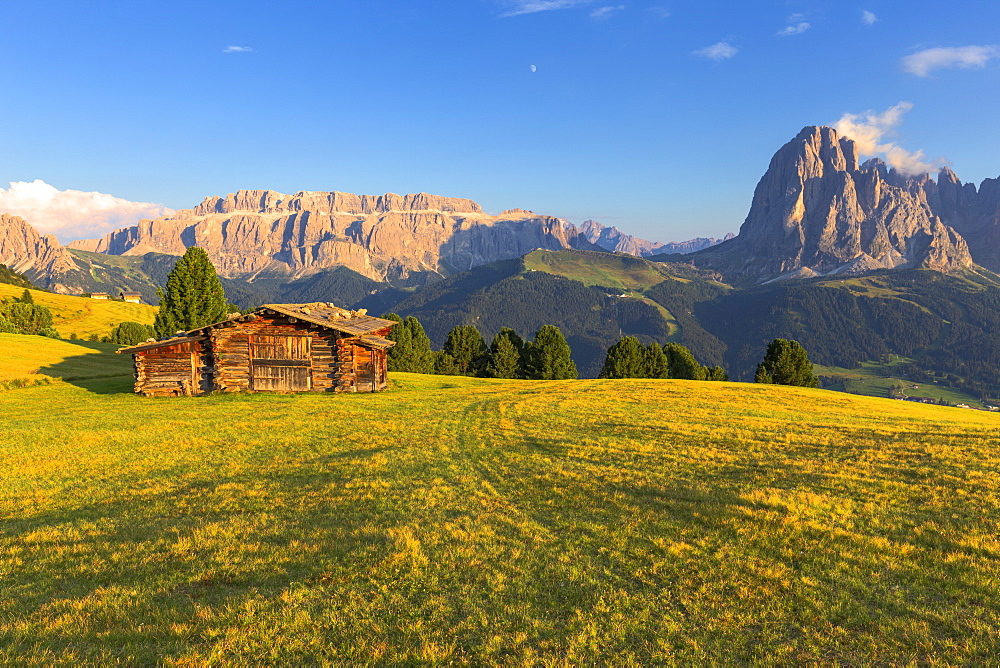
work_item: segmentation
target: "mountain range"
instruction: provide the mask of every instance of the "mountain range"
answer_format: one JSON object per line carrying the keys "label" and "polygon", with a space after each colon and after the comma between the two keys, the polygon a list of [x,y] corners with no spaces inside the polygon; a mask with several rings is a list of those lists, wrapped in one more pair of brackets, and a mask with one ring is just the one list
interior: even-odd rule
{"label": "mountain range", "polygon": [[490,216],[471,200],[422,194],[367,196],[335,192],[301,192],[291,195],[261,189],[207,198],[196,207],[64,247],[20,218],[0,214],[0,260],[42,286],[60,292],[135,290],[151,303],[177,256],[194,244],[206,249],[218,269],[231,300],[242,306],[281,301],[337,300],[347,306],[419,316],[437,346],[454,324],[476,324],[487,336],[503,325],[528,337],[543,323],[558,324],[567,335],[582,373],[595,376],[605,350],[623,334],[637,335],[643,342],[673,340],[686,344],[704,364],[725,364],[734,378],[747,379],[770,337],[800,339],[822,365],[849,367],[891,355],[903,356],[915,371],[963,385],[967,391],[1000,396],[1000,276],[1000,202],[1000,178],[963,184],[949,167],[932,176],[903,174],[875,158],[860,163],[856,142],[828,127],[808,126],[776,152],[757,187],[739,235],[667,244],[639,239],[589,219],[578,227],[560,218],[514,209]]}

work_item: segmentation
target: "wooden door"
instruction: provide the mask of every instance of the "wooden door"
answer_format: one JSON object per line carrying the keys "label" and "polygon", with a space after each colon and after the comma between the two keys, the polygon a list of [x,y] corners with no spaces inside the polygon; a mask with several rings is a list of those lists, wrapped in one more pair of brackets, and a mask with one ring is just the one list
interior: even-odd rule
{"label": "wooden door", "polygon": [[354,365],[356,377],[356,391],[361,392],[370,392],[375,391],[375,379],[374,358],[373,351],[368,348],[360,346],[354,346]]}
{"label": "wooden door", "polygon": [[310,356],[311,338],[302,336],[278,336],[252,335],[250,339],[251,361],[251,386],[254,391],[284,391],[289,392],[311,390]]}

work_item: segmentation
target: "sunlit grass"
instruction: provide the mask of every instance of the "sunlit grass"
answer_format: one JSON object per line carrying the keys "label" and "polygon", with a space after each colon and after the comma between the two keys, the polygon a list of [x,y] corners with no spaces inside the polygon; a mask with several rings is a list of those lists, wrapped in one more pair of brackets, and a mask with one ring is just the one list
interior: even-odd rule
{"label": "sunlit grass", "polygon": [[[54,315],[54,326],[64,338],[74,334],[81,338],[86,338],[93,334],[101,336],[107,335],[115,326],[125,321],[132,321],[151,325],[155,319],[156,307],[148,305],[125,302],[97,300],[75,296],[50,293],[38,290],[30,290],[35,303],[48,307]],[[0,299],[21,296],[25,288],[0,283]]]}
{"label": "sunlit grass", "polygon": [[132,357],[109,354],[122,346],[81,341],[68,341],[38,336],[7,334],[0,333],[0,389],[14,385],[44,383],[58,378],[79,379],[132,375]]}
{"label": "sunlit grass", "polygon": [[310,664],[314,663],[671,664],[797,663],[988,664],[997,657],[1000,620],[998,415],[802,389],[683,381],[500,381],[394,374],[390,392],[356,395],[258,395],[150,400],[129,394],[129,377],[1,392],[0,663]]}

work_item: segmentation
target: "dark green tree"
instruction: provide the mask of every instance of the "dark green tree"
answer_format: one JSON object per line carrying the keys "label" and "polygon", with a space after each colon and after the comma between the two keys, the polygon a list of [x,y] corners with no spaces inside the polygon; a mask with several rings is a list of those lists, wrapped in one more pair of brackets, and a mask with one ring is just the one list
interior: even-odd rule
{"label": "dark green tree", "polygon": [[454,357],[448,353],[443,351],[439,351],[434,354],[433,373],[440,375],[462,375],[461,370],[455,361]]}
{"label": "dark green tree", "polygon": [[538,331],[526,351],[525,375],[527,379],[548,380],[577,379],[577,369],[571,357],[571,349],[558,327],[551,325],[543,325]]}
{"label": "dark green tree", "polygon": [[614,379],[627,378],[642,378],[647,377],[647,368],[645,350],[637,338],[632,336],[625,336],[609,348],[599,378],[610,378]]}
{"label": "dark green tree", "polygon": [[407,316],[404,320],[402,326],[408,330],[410,337],[411,352],[410,367],[410,372],[427,374],[433,373],[434,365],[434,353],[431,348],[431,342],[419,320],[413,316]]}
{"label": "dark green tree", "polygon": [[664,353],[666,357],[669,377],[674,379],[705,380],[707,375],[707,370],[697,362],[692,353],[684,346],[678,343],[671,342],[664,345]]}
{"label": "dark green tree", "polygon": [[20,301],[0,303],[0,316],[10,322],[18,333],[30,335],[58,336],[53,328],[53,315],[47,307],[33,303],[24,303]]}
{"label": "dark green tree", "polygon": [[404,319],[394,313],[387,313],[381,317],[398,322],[391,330],[387,338],[396,342],[396,346],[388,350],[388,371],[410,372],[417,373],[433,373],[435,360],[434,354],[431,349],[431,343],[419,321],[414,316],[409,316]]}
{"label": "dark green tree", "polygon": [[711,368],[706,368],[707,373],[706,376],[706,380],[713,381],[728,381],[729,379],[727,372],[725,371],[723,367],[717,365]]}
{"label": "dark green tree", "polygon": [[155,333],[152,326],[130,321],[126,321],[121,323],[112,330],[109,338],[109,342],[121,345],[130,346],[136,345],[145,341],[150,338],[155,338]]}
{"label": "dark green tree", "polygon": [[668,364],[667,359],[662,347],[656,343],[650,343],[644,350],[645,377],[656,379],[668,378]]}
{"label": "dark green tree", "polygon": [[755,382],[760,383],[810,387],[818,387],[818,381],[805,349],[795,340],[779,339],[774,340],[769,344],[763,360],[757,367],[755,378]]}
{"label": "dark green tree", "polygon": [[33,297],[31,293],[28,289],[25,289],[22,294],[19,300],[21,304],[35,304]]}
{"label": "dark green tree", "polygon": [[486,365],[487,349],[483,337],[474,325],[457,325],[449,332],[441,353],[449,355],[458,371],[457,375],[480,376],[484,374]]}
{"label": "dark green tree", "polygon": [[486,376],[496,378],[522,378],[524,374],[523,363],[524,341],[512,328],[502,327],[491,343],[486,368]]}
{"label": "dark green tree", "polygon": [[215,269],[204,249],[192,246],[184,253],[168,276],[166,288],[160,294],[160,304],[154,325],[157,336],[162,338],[175,335],[179,331],[187,331],[224,320],[229,311],[224,291]]}
{"label": "dark green tree", "polygon": [[402,326],[403,318],[396,313],[390,312],[380,316],[384,319],[393,321],[399,324],[392,327],[386,338],[395,342],[396,345],[389,349],[387,355],[387,368],[388,372],[409,371],[408,366],[412,348],[410,332]]}

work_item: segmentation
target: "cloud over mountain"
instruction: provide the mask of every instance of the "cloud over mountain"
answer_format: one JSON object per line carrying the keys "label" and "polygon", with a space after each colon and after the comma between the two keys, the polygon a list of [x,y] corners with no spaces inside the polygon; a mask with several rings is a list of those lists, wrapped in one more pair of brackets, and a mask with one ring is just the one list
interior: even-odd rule
{"label": "cloud over mountain", "polygon": [[936,166],[927,160],[922,150],[911,152],[904,149],[894,142],[885,140],[900,124],[905,113],[912,109],[913,103],[902,101],[881,113],[868,110],[860,114],[845,113],[834,125],[838,132],[854,140],[861,154],[869,156],[881,155],[890,166],[907,175],[921,174],[930,171]]}
{"label": "cloud over mountain", "polygon": [[0,188],[0,213],[9,213],[23,218],[42,233],[51,233],[64,242],[100,235],[119,228],[133,224],[142,218],[155,218],[173,213],[173,210],[160,204],[130,201],[104,193],[73,190],[60,190],[39,179],[29,182],[11,182],[8,189]]}

